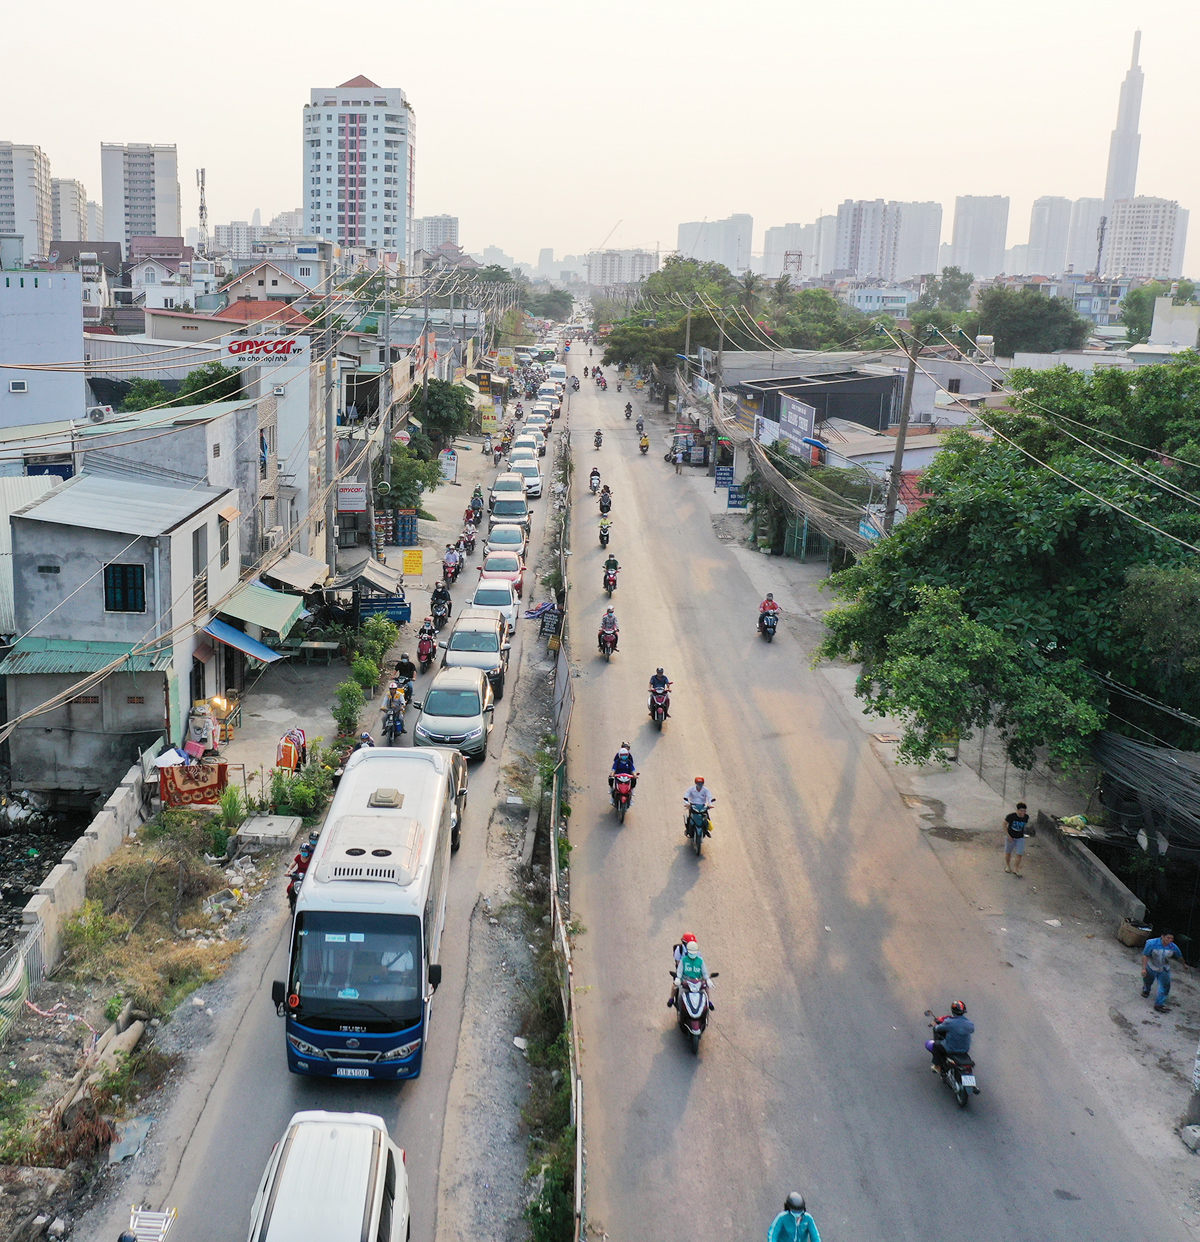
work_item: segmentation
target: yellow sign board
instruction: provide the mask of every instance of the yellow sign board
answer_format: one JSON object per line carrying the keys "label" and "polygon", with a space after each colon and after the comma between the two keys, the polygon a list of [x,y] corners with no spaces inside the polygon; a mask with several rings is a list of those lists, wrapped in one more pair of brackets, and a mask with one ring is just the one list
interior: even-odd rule
{"label": "yellow sign board", "polygon": [[497,415],[496,407],[493,405],[483,407],[480,412],[481,416],[481,428],[483,432],[488,433],[497,431],[499,427],[499,419]]}
{"label": "yellow sign board", "polygon": [[513,369],[515,366],[515,351],[510,348],[505,348],[497,351],[496,360],[498,369]]}
{"label": "yellow sign board", "polygon": [[423,577],[423,564],[424,548],[407,548],[403,550],[402,572],[405,577]]}

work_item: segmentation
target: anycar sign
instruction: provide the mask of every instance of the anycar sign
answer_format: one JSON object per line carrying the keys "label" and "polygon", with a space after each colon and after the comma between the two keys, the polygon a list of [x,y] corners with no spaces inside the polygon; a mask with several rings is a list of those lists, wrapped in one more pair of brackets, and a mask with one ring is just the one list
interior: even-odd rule
{"label": "anycar sign", "polygon": [[306,336],[278,336],[266,337],[244,336],[222,337],[222,350],[223,360],[227,365],[238,366],[261,364],[272,366],[306,363],[309,357],[310,338]]}

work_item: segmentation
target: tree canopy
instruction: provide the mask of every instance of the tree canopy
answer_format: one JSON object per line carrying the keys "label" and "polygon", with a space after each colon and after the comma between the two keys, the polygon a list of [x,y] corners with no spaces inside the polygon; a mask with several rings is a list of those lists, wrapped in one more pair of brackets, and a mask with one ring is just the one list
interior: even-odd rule
{"label": "tree canopy", "polygon": [[456,435],[464,433],[468,428],[474,413],[474,405],[470,394],[466,388],[437,378],[430,378],[427,385],[428,397],[428,408],[426,408],[426,386],[422,385],[415,389],[410,404],[411,411],[419,420],[427,436],[436,444],[440,444]]}
{"label": "tree canopy", "polygon": [[176,407],[236,399],[241,393],[241,376],[237,370],[229,368],[218,362],[211,362],[194,369],[185,376],[177,391],[172,392],[157,380],[140,377],[132,381],[120,408],[120,412],[133,412],[160,407]]}
{"label": "tree canopy", "polygon": [[1089,323],[1078,315],[1069,301],[1058,297],[1046,297],[1032,290],[1018,291],[999,287],[982,290],[978,298],[978,332],[994,336],[996,356],[1011,358],[1016,351],[1035,352],[1052,352],[1059,349],[1078,349],[1086,339],[1089,331]]}
{"label": "tree canopy", "polygon": [[841,604],[830,615],[821,655],[862,661],[859,695],[876,711],[904,719],[903,759],[921,763],[936,754],[938,737],[996,724],[1016,765],[1028,767],[1040,746],[1065,762],[1085,760],[1090,739],[1101,727],[1200,748],[1200,731],[1114,689],[1113,683],[1194,716],[1200,716],[1200,578],[1191,551],[1171,538],[1200,544],[1200,490],[1195,467],[1161,451],[1167,443],[1194,445],[1200,434],[1200,406],[1183,396],[1200,385],[1200,358],[1187,363],[1083,376],[1065,370],[1013,373],[1014,388],[1022,392],[1016,412],[988,414],[997,436],[955,432],[921,480],[929,501],[882,542],[831,580]]}
{"label": "tree canopy", "polygon": [[916,305],[918,309],[925,310],[936,308],[952,313],[965,311],[969,303],[971,287],[975,277],[972,273],[964,272],[956,266],[943,267],[940,278],[936,277],[928,280]]}
{"label": "tree canopy", "polygon": [[[1153,319],[1154,303],[1157,298],[1166,296],[1171,293],[1171,287],[1157,281],[1151,281],[1129,291],[1120,303],[1121,319],[1126,327],[1126,339],[1131,344],[1140,344],[1149,340]],[[1174,297],[1174,304],[1179,305],[1195,300],[1196,285],[1192,281],[1182,280],[1177,282]]]}

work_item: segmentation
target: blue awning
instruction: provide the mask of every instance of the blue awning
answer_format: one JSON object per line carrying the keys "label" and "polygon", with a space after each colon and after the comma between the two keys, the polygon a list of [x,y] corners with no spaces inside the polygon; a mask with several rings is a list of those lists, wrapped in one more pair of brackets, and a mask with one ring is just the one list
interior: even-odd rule
{"label": "blue awning", "polygon": [[264,663],[270,663],[282,658],[279,652],[273,650],[262,643],[230,625],[219,620],[214,620],[204,627],[204,632],[220,642],[227,644]]}

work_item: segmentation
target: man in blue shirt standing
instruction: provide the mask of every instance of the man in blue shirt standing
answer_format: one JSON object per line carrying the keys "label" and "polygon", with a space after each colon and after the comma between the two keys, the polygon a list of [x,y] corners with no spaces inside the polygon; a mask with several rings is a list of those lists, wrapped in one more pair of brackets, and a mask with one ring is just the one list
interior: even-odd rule
{"label": "man in blue shirt standing", "polygon": [[1171,985],[1171,959],[1177,957],[1186,969],[1186,963],[1172,933],[1163,931],[1158,937],[1148,940],[1144,946],[1142,959],[1143,981],[1142,997],[1149,997],[1152,985],[1157,981],[1157,990],[1154,1007],[1156,1012],[1167,1012],[1166,1001]]}

